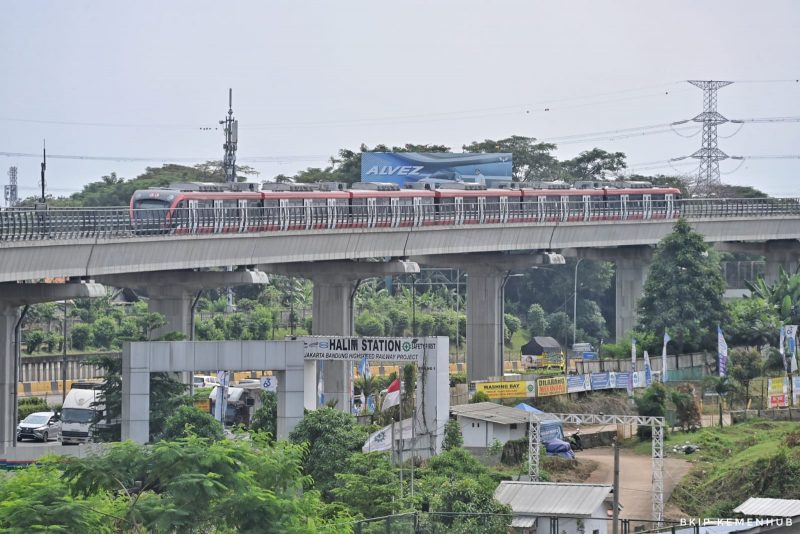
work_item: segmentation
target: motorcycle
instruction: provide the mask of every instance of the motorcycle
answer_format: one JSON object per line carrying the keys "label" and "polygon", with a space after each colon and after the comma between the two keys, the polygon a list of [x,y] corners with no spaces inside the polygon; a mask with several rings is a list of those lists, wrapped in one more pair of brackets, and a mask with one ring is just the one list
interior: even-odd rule
{"label": "motorcycle", "polygon": [[572,451],[584,451],[580,434],[580,429],[576,429],[575,433],[568,437],[568,442]]}

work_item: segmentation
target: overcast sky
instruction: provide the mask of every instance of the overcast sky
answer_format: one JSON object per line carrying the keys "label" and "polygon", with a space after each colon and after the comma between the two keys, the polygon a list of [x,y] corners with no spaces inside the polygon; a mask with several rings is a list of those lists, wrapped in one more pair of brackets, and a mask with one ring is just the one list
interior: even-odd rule
{"label": "overcast sky", "polygon": [[[663,161],[690,154],[700,147],[699,127],[624,138],[585,140],[593,133],[664,124],[690,118],[702,111],[702,92],[684,81],[690,79],[736,81],[719,92],[719,111],[728,118],[800,117],[800,4],[796,1],[503,1],[230,1],[140,1],[132,2],[3,2],[0,6],[0,183],[6,183],[8,166],[18,166],[21,197],[35,195],[39,172],[38,158],[4,155],[40,153],[45,137],[49,154],[113,159],[49,159],[48,191],[62,196],[113,171],[128,179],[164,162],[192,163],[221,158],[223,135],[217,123],[227,112],[227,89],[234,88],[234,113],[240,124],[238,162],[256,167],[262,179],[322,165],[340,148],[411,143],[442,143],[458,151],[471,141],[521,135],[544,139],[577,136],[559,143],[558,158],[568,158],[595,146],[628,154],[629,165],[659,162],[649,173],[691,172],[692,166],[671,167]],[[800,155],[800,122],[745,124],[735,136],[737,125],[720,126],[720,149],[734,156]],[[723,182],[758,187],[774,195],[797,196],[800,159],[722,161]]]}

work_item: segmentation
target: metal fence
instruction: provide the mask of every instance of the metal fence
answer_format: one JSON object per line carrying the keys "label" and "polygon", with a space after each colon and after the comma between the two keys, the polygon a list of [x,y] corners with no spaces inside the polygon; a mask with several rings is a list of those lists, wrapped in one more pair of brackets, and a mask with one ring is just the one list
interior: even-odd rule
{"label": "metal fence", "polygon": [[667,213],[639,212],[613,202],[581,207],[570,206],[558,208],[564,212],[552,217],[532,206],[513,209],[499,217],[491,216],[490,210],[475,217],[462,213],[457,216],[445,209],[434,211],[431,206],[418,207],[419,212],[409,213],[409,206],[400,206],[396,213],[387,207],[385,212],[351,212],[345,207],[279,207],[250,207],[215,209],[165,209],[131,210],[126,207],[94,208],[54,208],[50,209],[8,208],[0,210],[0,241],[26,241],[87,238],[121,238],[156,235],[207,234],[261,232],[276,232],[292,230],[371,228],[440,225],[482,225],[515,222],[550,225],[597,220],[621,220],[674,219],[680,216],[691,218],[760,218],[774,216],[800,216],[800,201],[793,199],[692,199],[675,201],[675,208]]}

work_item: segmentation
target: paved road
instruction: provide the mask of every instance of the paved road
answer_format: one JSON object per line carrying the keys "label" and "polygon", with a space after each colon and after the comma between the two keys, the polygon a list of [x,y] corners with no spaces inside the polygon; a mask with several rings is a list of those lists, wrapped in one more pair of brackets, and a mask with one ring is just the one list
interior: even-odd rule
{"label": "paved road", "polygon": [[[651,460],[650,456],[636,454],[626,449],[620,449],[620,501],[624,508],[620,518],[643,519],[650,519],[652,514],[651,487]],[[590,460],[597,462],[598,467],[585,482],[590,483],[613,483],[613,450],[609,447],[590,449],[577,453],[578,458]],[[689,470],[692,464],[682,459],[676,458],[666,458],[664,469],[664,500],[667,501],[677,483]],[[671,517],[680,516],[680,510],[667,508],[664,516]]]}

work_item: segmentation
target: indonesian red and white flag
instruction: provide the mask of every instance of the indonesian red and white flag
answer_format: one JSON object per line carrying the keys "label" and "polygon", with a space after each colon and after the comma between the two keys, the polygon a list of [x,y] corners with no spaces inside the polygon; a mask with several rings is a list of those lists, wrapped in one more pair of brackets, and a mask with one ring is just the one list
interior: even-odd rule
{"label": "indonesian red and white flag", "polygon": [[384,411],[393,406],[400,405],[400,383],[399,379],[395,379],[389,386],[381,407],[381,411]]}

